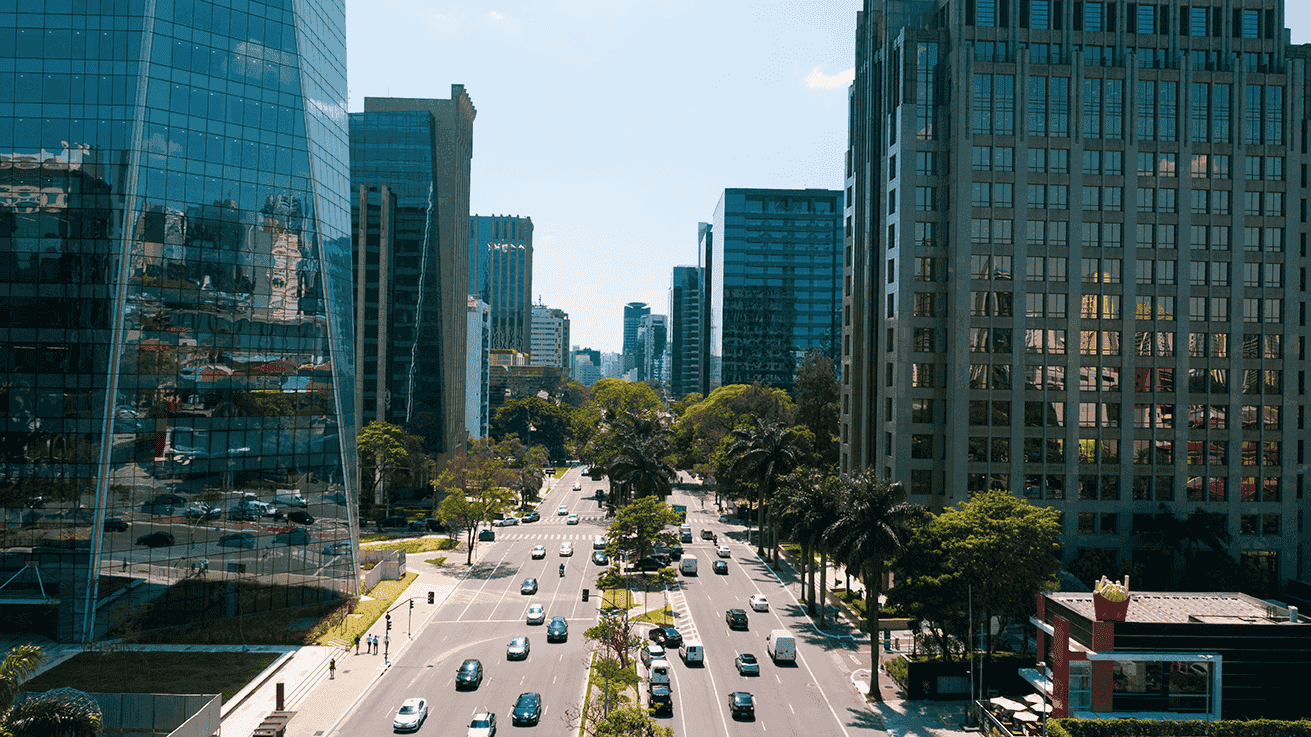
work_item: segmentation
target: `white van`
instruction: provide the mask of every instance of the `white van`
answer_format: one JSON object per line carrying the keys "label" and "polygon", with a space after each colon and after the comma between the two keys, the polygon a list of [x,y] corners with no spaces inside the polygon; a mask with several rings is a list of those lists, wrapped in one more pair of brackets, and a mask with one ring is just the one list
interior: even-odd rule
{"label": "white van", "polygon": [[796,657],[795,640],[786,629],[777,629],[770,632],[766,637],[766,648],[770,657],[775,661],[795,662]]}
{"label": "white van", "polygon": [[663,658],[658,660],[653,660],[650,664],[650,684],[670,685],[670,663]]}
{"label": "white van", "polygon": [[690,576],[697,575],[698,565],[698,559],[693,555],[685,555],[680,562],[680,569],[684,576]]}
{"label": "white van", "polygon": [[702,645],[699,641],[689,640],[685,640],[680,647],[679,654],[686,665],[702,665],[704,662],[704,650]]}
{"label": "white van", "polygon": [[275,496],[274,504],[283,506],[304,508],[308,506],[307,501],[301,495],[300,490],[288,490],[278,489]]}

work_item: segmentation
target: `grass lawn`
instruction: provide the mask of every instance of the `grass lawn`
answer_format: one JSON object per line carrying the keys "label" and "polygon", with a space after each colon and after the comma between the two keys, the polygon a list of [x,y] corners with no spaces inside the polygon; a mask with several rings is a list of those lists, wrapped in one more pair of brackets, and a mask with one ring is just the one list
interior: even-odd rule
{"label": "grass lawn", "polygon": [[662,609],[652,609],[635,618],[631,619],[632,622],[643,622],[661,625],[673,624],[673,613],[671,608],[667,606]]}
{"label": "grass lawn", "polygon": [[627,609],[633,607],[635,602],[631,591],[625,588],[605,589],[604,591],[602,603],[602,608],[620,608]]}
{"label": "grass lawn", "polygon": [[397,599],[417,577],[417,573],[409,572],[400,580],[380,582],[368,595],[372,600],[361,600],[355,608],[355,614],[359,617],[346,617],[341,626],[335,626],[330,628],[320,636],[316,644],[326,645],[337,639],[352,643],[356,635],[363,636],[378,618],[390,609]]}
{"label": "grass lawn", "polygon": [[558,480],[562,478],[568,472],[569,468],[565,467],[557,467],[555,471],[554,478]]}
{"label": "grass lawn", "polygon": [[225,703],[282,654],[280,653],[127,651],[110,652],[83,652],[26,682],[23,687],[24,691],[41,692],[54,688],[69,687],[91,693],[119,693],[222,694]]}
{"label": "grass lawn", "polygon": [[445,564],[447,558],[446,556],[438,557],[427,559],[423,562],[431,564],[435,566],[441,566]]}
{"label": "grass lawn", "polygon": [[403,550],[407,555],[414,554],[452,550],[458,546],[458,541],[442,537],[424,537],[419,539],[397,540],[384,543],[368,545],[367,550]]}

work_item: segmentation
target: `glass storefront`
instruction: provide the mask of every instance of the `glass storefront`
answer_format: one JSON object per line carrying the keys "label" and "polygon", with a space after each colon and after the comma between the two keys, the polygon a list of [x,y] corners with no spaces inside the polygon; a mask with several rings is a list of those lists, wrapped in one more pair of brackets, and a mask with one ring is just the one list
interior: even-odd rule
{"label": "glass storefront", "polygon": [[68,642],[334,599],[355,592],[355,479],[348,188],[344,8],[340,0],[156,0],[148,17],[138,4],[66,2],[18,13],[13,3],[0,3],[0,154],[0,585],[0,620]]}

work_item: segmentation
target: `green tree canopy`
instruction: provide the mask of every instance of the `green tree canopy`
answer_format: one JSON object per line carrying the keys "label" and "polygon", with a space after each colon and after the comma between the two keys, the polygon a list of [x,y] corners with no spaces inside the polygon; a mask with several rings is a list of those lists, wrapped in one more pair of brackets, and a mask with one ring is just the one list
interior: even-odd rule
{"label": "green tree canopy", "polygon": [[799,368],[796,379],[796,423],[809,429],[814,436],[814,465],[823,468],[836,468],[838,462],[839,440],[839,399],[840,391],[834,361],[817,350],[812,350]]}
{"label": "green tree canopy", "polygon": [[467,563],[471,564],[478,526],[513,506],[517,493],[508,487],[514,482],[514,471],[506,466],[504,458],[487,438],[469,441],[464,450],[451,458],[437,483],[447,494],[438,507],[438,517],[446,524],[464,528],[467,538]]}
{"label": "green tree canopy", "polygon": [[566,457],[566,446],[570,443],[573,432],[573,410],[537,396],[509,400],[499,408],[489,423],[489,435],[500,440],[516,435],[522,442],[545,446],[551,458],[561,460]]}
{"label": "green tree canopy", "polygon": [[721,471],[713,466],[717,454],[729,444],[728,437],[733,430],[756,419],[791,425],[795,409],[791,399],[785,391],[759,385],[734,384],[716,388],[710,395],[699,402],[686,406],[675,426],[672,440],[675,463],[680,468],[706,473]]}
{"label": "green tree canopy", "polygon": [[407,433],[399,426],[382,421],[373,421],[364,427],[357,436],[357,449],[362,469],[361,478],[365,480],[374,499],[374,503],[383,504],[382,492],[384,481],[394,485],[413,476],[412,469],[425,461],[420,452],[424,442],[423,438]]}
{"label": "green tree canopy", "polygon": [[634,560],[647,556],[658,542],[671,545],[677,542],[677,536],[664,528],[678,524],[679,517],[670,506],[656,497],[648,496],[639,498],[619,509],[607,532],[607,555],[617,558],[621,556]]}

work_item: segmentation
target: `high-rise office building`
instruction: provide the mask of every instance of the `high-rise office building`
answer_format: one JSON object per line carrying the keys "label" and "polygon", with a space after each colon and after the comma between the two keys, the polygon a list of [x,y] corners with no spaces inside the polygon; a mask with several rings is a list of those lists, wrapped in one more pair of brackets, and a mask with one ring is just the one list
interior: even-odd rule
{"label": "high-rise office building", "polygon": [[[368,97],[364,99],[364,114],[421,111],[430,113],[433,134],[431,147],[435,179],[431,201],[435,210],[435,234],[427,237],[437,245],[439,288],[422,296],[432,302],[439,319],[441,354],[435,367],[440,373],[440,381],[432,383],[442,389],[440,416],[432,418],[431,425],[441,427],[439,446],[429,437],[430,449],[438,453],[440,463],[461,447],[464,439],[464,384],[466,371],[465,336],[469,268],[467,244],[469,240],[469,196],[473,147],[473,125],[477,112],[463,85],[452,84],[450,99]],[[404,268],[425,269],[429,266],[406,266]],[[427,435],[438,434],[425,429]]]}
{"label": "high-rise office building", "polygon": [[601,360],[601,354],[598,350],[574,348],[571,352],[571,379],[589,387],[602,377]]}
{"label": "high-rise office building", "polygon": [[530,363],[535,366],[555,366],[561,368],[567,376],[571,367],[568,357],[569,335],[570,322],[568,314],[558,309],[537,305],[532,308]]}
{"label": "high-rise office building", "polygon": [[711,357],[719,360],[722,385],[756,382],[790,391],[795,382],[795,372],[812,349],[836,358],[840,333],[842,191],[815,189],[725,189],[716,208],[712,224],[713,255],[706,273],[711,293]]}
{"label": "high-rise office building", "polygon": [[637,379],[658,384],[667,383],[668,341],[668,332],[667,315],[643,315],[639,323],[638,340]]}
{"label": "high-rise office building", "polygon": [[[336,2],[271,0],[258,6],[218,0],[175,10],[174,4],[97,3],[98,13],[49,2],[6,14],[0,66],[25,70],[0,89],[0,287],[0,514],[0,599],[7,624],[72,642],[356,594],[357,471],[354,443],[351,256],[348,184],[344,7]],[[293,488],[314,504],[315,524],[275,534],[252,521],[263,507],[242,500],[289,498]],[[222,515],[224,524],[189,524]]]}
{"label": "high-rise office building", "polygon": [[703,315],[703,268],[695,266],[676,266],[673,270],[669,295],[670,368],[669,381],[671,394],[677,399],[694,392],[708,395],[708,384],[703,379],[702,347],[706,344]]}
{"label": "high-rise office building", "polygon": [[526,353],[530,351],[532,317],[532,302],[533,226],[531,218],[515,216],[473,216],[470,220],[470,260],[477,258],[476,273],[471,273],[471,293],[491,305],[492,347]]}
{"label": "high-rise office building", "polygon": [[466,353],[467,359],[465,389],[465,431],[468,436],[482,438],[487,436],[489,420],[489,384],[491,335],[490,308],[485,302],[469,296],[467,312],[467,342]]}
{"label": "high-rise office building", "polygon": [[868,1],[859,17],[847,166],[848,206],[841,438],[843,470],[870,469],[906,484],[915,500],[941,509],[983,489],[1002,489],[1063,512],[1066,562],[1084,548],[1111,549],[1155,576],[1170,566],[1142,538],[1155,515],[1168,511],[1181,519],[1198,509],[1220,515],[1234,555],[1267,591],[1306,573],[1308,535],[1301,523],[1304,489],[1306,170],[1306,48],[1287,46],[1282,2],[1132,3],[958,0],[915,6]]}
{"label": "high-rise office building", "polygon": [[623,321],[622,364],[619,374],[624,374],[638,366],[640,360],[639,356],[642,349],[638,339],[638,333],[642,318],[650,314],[650,308],[646,303],[632,302],[624,306]]}

